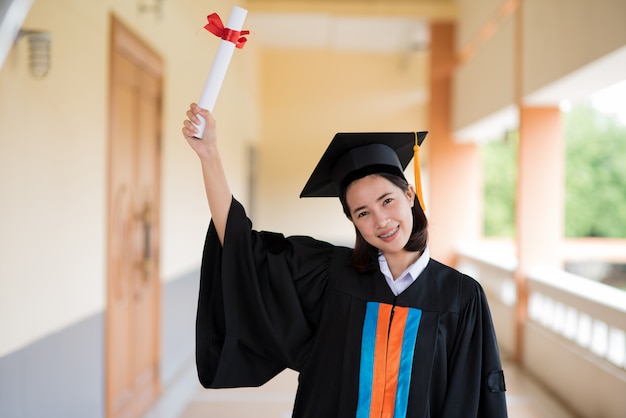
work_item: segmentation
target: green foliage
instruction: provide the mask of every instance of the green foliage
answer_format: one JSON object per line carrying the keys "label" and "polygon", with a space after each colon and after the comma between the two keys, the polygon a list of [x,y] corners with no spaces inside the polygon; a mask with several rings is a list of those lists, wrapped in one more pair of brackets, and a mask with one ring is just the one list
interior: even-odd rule
{"label": "green foliage", "polygon": [[508,134],[505,139],[486,143],[481,146],[483,165],[484,195],[484,236],[511,237],[515,236],[515,212],[514,207],[517,176],[517,167],[518,131]]}
{"label": "green foliage", "polygon": [[579,105],[564,115],[564,122],[566,145],[565,233],[566,237],[585,237],[589,236],[621,238],[626,237],[626,127],[620,124],[612,117],[596,112],[590,105]]}
{"label": "green foliage", "polygon": [[[597,112],[590,105],[579,105],[563,115],[565,143],[565,237],[599,237],[626,238],[626,128],[614,118]],[[482,147],[484,187],[484,236],[513,237],[515,233],[515,199],[517,175],[517,162],[518,132],[509,135],[503,140],[486,143]]]}

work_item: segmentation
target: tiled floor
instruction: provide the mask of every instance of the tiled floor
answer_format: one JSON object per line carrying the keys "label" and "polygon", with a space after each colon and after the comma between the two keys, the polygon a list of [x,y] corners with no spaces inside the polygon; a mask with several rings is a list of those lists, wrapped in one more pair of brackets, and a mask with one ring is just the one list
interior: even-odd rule
{"label": "tiled floor", "polygon": [[[167,391],[159,402],[144,418],[290,418],[297,378],[296,372],[285,371],[267,384],[259,388],[224,389],[220,390],[206,390],[200,387],[192,363],[188,371],[180,376],[179,382]],[[509,418],[575,418],[569,413],[540,387],[513,364],[509,362],[504,362]]]}
{"label": "tiled floor", "polygon": [[543,388],[516,366],[512,363],[504,361],[504,368],[505,378],[507,389],[507,402],[509,418],[576,418],[570,413]]}
{"label": "tiled floor", "polygon": [[179,418],[258,418],[290,418],[297,381],[297,373],[288,369],[260,388],[249,388],[218,390],[207,390],[201,389],[188,404]]}

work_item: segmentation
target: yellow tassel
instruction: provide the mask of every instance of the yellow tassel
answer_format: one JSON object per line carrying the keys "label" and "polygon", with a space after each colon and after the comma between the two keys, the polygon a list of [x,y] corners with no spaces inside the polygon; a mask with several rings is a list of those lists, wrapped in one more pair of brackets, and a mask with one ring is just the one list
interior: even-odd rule
{"label": "yellow tassel", "polygon": [[414,174],[415,184],[418,200],[423,211],[425,212],[425,205],[423,197],[421,177],[419,150],[417,131],[415,134],[415,144],[413,148],[414,152]]}

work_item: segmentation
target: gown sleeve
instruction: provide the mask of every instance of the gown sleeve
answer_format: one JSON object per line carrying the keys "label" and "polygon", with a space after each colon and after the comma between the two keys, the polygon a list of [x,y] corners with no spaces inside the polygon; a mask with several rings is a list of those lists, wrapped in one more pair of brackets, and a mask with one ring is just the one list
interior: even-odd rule
{"label": "gown sleeve", "polygon": [[471,278],[466,277],[462,294],[467,294],[463,309],[460,314],[457,337],[453,345],[449,368],[448,386],[442,417],[455,417],[506,418],[507,414],[504,377],[494,329],[486,297],[481,286]]}
{"label": "gown sleeve", "polygon": [[241,205],[233,198],[228,218],[223,248],[212,223],[207,234],[203,253],[196,324],[196,362],[199,379],[204,387],[217,388],[261,385],[286,368],[301,370],[309,352],[320,316],[328,283],[328,269],[334,246],[308,237],[284,237],[280,234],[254,231]]}

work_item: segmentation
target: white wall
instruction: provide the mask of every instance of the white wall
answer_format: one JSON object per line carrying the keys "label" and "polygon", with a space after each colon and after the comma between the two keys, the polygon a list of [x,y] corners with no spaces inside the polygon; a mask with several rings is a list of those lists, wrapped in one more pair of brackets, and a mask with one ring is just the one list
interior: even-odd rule
{"label": "white wall", "polygon": [[[162,17],[138,13],[138,3],[121,0],[41,0],[34,2],[23,28],[49,31],[52,37],[50,74],[42,79],[32,78],[28,68],[28,41],[23,39],[11,50],[0,72],[0,357],[35,340],[103,310],[106,298],[106,214],[108,87],[110,14],[114,14],[161,56],[164,66],[162,181],[162,276],[165,281],[176,278],[198,267],[209,214],[205,201],[199,164],[180,133],[188,104],[198,99],[219,42],[215,37],[203,29],[208,14],[216,11],[226,20],[234,2],[189,0],[163,3]],[[222,138],[224,158],[229,164],[233,190],[245,189],[244,148],[246,143],[255,140],[256,123],[256,89],[254,44],[236,51],[215,109]]]}
{"label": "white wall", "polygon": [[[456,45],[458,54],[469,47],[474,47],[474,52],[471,58],[457,66],[454,77],[452,107],[453,129],[458,130],[501,109],[514,101],[514,26],[512,17],[500,20],[497,11],[503,1],[497,0],[485,0],[478,2],[470,0],[459,0],[459,19],[456,31]],[[487,21],[499,22],[497,30],[487,41],[480,41],[480,31]]]}
{"label": "white wall", "polygon": [[[506,129],[515,128],[517,115],[509,109],[517,104],[515,88],[516,80],[516,54],[521,60],[521,97],[525,103],[557,105],[562,99],[579,98],[624,79],[623,67],[620,72],[614,65],[592,65],[626,46],[626,27],[623,23],[626,15],[626,3],[622,0],[527,0],[520,2],[521,28],[521,50],[516,53],[516,23],[514,14],[501,13],[501,7],[508,3],[497,0],[485,0],[478,2],[471,0],[458,0],[459,14],[457,33],[457,52],[461,53],[469,44],[475,46],[474,54],[458,66],[454,78],[453,101],[453,127],[455,131],[467,131],[480,125],[482,131],[500,127],[500,134]],[[480,38],[491,23],[495,24],[493,34]],[[563,82],[576,74],[563,88]],[[624,63],[623,51],[618,61]]]}
{"label": "white wall", "polygon": [[[622,0],[526,0],[524,4],[524,93],[529,94],[566,76],[626,45],[626,1]],[[599,74],[596,86],[599,89],[626,78],[626,68],[621,68],[621,79],[615,80]]]}

